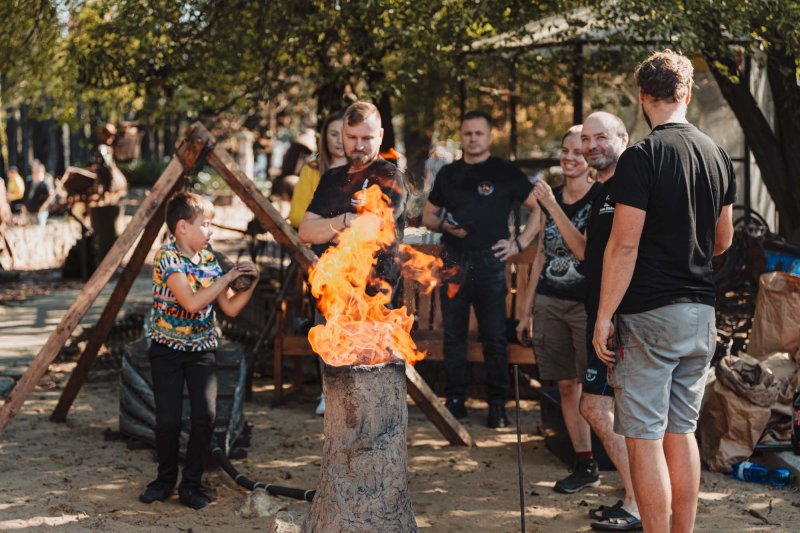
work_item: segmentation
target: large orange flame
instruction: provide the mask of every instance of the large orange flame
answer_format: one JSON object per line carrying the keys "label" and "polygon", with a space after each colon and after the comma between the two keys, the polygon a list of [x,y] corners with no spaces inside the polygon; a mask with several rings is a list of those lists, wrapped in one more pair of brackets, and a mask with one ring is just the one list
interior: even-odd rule
{"label": "large orange flame", "polygon": [[[327,322],[316,326],[309,331],[309,340],[313,349],[328,364],[333,366],[379,364],[403,359],[413,364],[425,356],[417,348],[411,336],[414,319],[404,307],[390,309],[391,287],[386,281],[374,277],[373,270],[378,250],[390,248],[397,236],[390,201],[376,184],[357,194],[360,205],[357,209],[359,215],[352,224],[338,235],[338,244],[328,249],[310,271],[309,277],[312,293],[317,299],[319,307]],[[404,257],[403,267],[408,276],[418,280],[430,291],[437,286],[437,272],[442,266],[441,260],[403,245],[400,252]]]}

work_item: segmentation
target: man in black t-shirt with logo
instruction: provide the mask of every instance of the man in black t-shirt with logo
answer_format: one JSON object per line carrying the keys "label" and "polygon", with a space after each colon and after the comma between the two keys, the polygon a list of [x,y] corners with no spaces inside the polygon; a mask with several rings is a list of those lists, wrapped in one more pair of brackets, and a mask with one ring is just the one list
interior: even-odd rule
{"label": "man in black t-shirt with logo", "polygon": [[[511,163],[490,155],[491,135],[491,118],[481,111],[471,111],[463,116],[460,133],[464,158],[440,169],[423,212],[423,224],[430,229],[442,233],[443,253],[446,268],[456,267],[452,282],[458,284],[458,293],[449,295],[444,283],[441,290],[442,315],[444,324],[444,357],[447,376],[446,393],[446,406],[456,418],[466,418],[467,337],[471,306],[477,317],[484,356],[489,407],[488,426],[494,428],[506,427],[509,423],[504,409],[509,385],[507,362],[506,303],[507,286],[504,261],[526,248],[538,233],[539,207],[527,177]],[[518,237],[509,237],[509,215],[515,202],[522,202],[532,210],[528,225]]]}
{"label": "man in black t-shirt with logo", "polygon": [[688,58],[667,50],[651,55],[636,71],[641,107],[653,131],[647,137],[624,152],[617,163],[611,194],[616,204],[611,236],[605,250],[601,294],[593,341],[598,356],[611,367],[608,380],[615,389],[615,431],[625,436],[634,488],[645,531],[693,531],[695,521],[700,477],[700,462],[695,433],[707,368],[715,347],[715,295],[711,257],[723,253],[733,240],[732,205],[735,199],[735,181],[731,158],[708,137],[686,121],[686,110],[691,98],[693,68]]}
{"label": "man in black t-shirt with logo", "polygon": [[[348,107],[343,118],[342,135],[344,149],[348,164],[330,169],[323,175],[298,229],[301,240],[312,245],[312,249],[318,256],[335,243],[338,233],[350,225],[359,216],[375,216],[370,214],[356,215],[360,192],[376,183],[389,198],[395,221],[399,242],[405,225],[405,206],[407,194],[404,175],[397,167],[381,158],[379,152],[383,132],[379,111],[373,104],[366,102],[357,102]],[[400,274],[399,266],[395,260],[395,254],[391,251],[379,253],[375,274],[393,286],[398,282]]]}

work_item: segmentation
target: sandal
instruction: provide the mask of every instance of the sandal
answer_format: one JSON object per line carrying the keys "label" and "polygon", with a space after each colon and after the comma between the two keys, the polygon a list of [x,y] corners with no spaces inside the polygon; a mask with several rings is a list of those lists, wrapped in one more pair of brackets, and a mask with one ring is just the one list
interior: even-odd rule
{"label": "sandal", "polygon": [[589,518],[596,520],[602,520],[608,517],[610,512],[617,509],[622,508],[623,504],[623,500],[620,500],[612,506],[601,505],[597,508],[588,510]]}
{"label": "sandal", "polygon": [[607,515],[604,519],[591,523],[591,528],[595,530],[612,531],[626,531],[642,529],[642,524],[640,519],[631,514],[620,506],[607,511]]}

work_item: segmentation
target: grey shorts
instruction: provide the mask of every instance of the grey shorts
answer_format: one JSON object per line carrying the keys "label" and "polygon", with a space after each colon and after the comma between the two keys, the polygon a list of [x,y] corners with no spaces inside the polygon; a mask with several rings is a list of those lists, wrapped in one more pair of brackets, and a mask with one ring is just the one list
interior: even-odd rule
{"label": "grey shorts", "polygon": [[587,357],[585,336],[586,314],[583,302],[579,302],[537,294],[533,312],[534,319],[532,341],[535,357],[541,378],[547,380],[559,380],[582,379],[586,370]]}
{"label": "grey shorts", "polygon": [[695,432],[703,394],[709,361],[714,352],[716,333],[714,308],[705,304],[679,303],[636,314],[617,315],[615,324],[616,360],[608,375],[610,385],[615,388],[615,432],[630,438],[661,439],[665,432],[683,434]]}

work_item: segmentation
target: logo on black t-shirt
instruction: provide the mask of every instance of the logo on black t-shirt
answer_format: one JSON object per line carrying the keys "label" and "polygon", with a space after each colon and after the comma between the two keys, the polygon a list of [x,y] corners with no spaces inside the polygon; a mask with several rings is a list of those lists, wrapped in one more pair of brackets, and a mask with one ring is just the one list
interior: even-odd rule
{"label": "logo on black t-shirt", "polygon": [[482,196],[487,196],[491,195],[494,191],[494,184],[490,181],[482,181],[478,186],[478,193]]}

